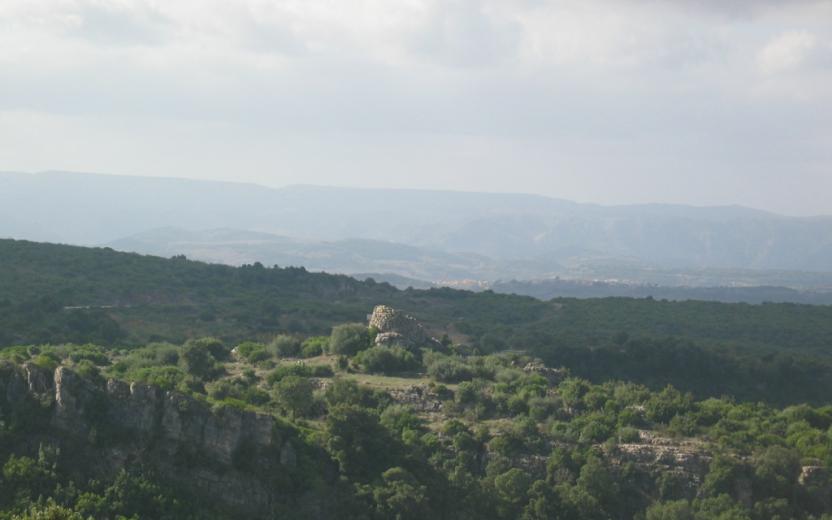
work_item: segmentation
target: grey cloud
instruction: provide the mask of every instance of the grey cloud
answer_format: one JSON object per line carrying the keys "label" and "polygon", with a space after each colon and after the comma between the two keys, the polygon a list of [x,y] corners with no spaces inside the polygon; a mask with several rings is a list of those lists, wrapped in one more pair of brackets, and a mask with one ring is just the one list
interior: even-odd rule
{"label": "grey cloud", "polygon": [[68,31],[70,35],[87,40],[93,44],[109,46],[152,45],[160,45],[172,38],[176,23],[147,2],[134,2],[130,4],[84,0],[75,8],[68,11],[79,18],[80,23]]}
{"label": "grey cloud", "polygon": [[[565,2],[452,0],[428,3],[428,11],[397,13],[388,29],[378,30],[367,20],[320,16],[312,10],[284,11],[278,1],[267,11],[254,11],[242,3],[195,4],[193,10],[154,9],[142,3],[106,4],[83,2],[75,14],[83,21],[72,35],[57,31],[45,36],[41,27],[0,35],[10,39],[0,55],[0,169],[26,170],[69,169],[251,180],[269,184],[295,182],[531,191],[600,202],[663,201],[748,204],[790,211],[832,212],[822,194],[829,185],[832,86],[823,52],[809,57],[805,66],[764,77],[757,69],[758,52],[777,35],[790,31],[810,30],[820,43],[831,41],[832,27],[802,10],[772,1],[767,6],[789,12],[789,21],[737,19],[714,2],[630,2],[636,11],[600,1],[582,2],[586,17],[557,17],[560,26],[522,24],[522,16],[561,15]],[[534,31],[570,30],[579,53],[569,62],[524,54]],[[595,22],[613,16],[628,32],[604,34]],[[66,66],[52,55],[64,45],[73,46],[72,66]],[[783,201],[784,186],[794,186],[796,202]],[[762,12],[743,1],[735,7],[758,16]],[[632,54],[634,66],[622,66],[619,60]],[[32,48],[14,61],[15,48]],[[385,9],[391,4],[380,2],[366,8]]]}
{"label": "grey cloud", "polygon": [[723,17],[735,20],[748,20],[767,12],[788,9],[811,7],[830,7],[830,0],[627,0],[632,3],[642,5],[647,4],[666,8],[685,9],[695,12]]}
{"label": "grey cloud", "polygon": [[523,29],[515,20],[498,17],[488,11],[487,4],[479,0],[449,0],[433,4],[426,20],[419,30],[410,40],[410,48],[420,54],[430,57],[438,62],[456,66],[476,66],[497,64],[514,58],[523,36]]}

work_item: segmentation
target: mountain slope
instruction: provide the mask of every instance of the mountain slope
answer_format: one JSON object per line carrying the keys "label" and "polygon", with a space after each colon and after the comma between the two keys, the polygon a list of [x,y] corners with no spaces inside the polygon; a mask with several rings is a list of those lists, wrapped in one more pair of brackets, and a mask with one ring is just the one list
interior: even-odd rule
{"label": "mountain slope", "polygon": [[[273,189],[254,185],[170,179],[54,173],[33,174],[0,174],[0,208],[19,219],[17,223],[0,222],[0,235],[83,244],[101,244],[153,229],[174,226],[190,230],[229,228],[265,232],[307,240],[324,241],[363,239],[400,243],[439,251],[480,255],[508,261],[533,261],[552,268],[625,262],[663,268],[739,268],[829,271],[832,264],[832,217],[792,218],[739,207],[703,208],[661,205],[607,207],[574,203],[535,195],[468,193],[408,190],[379,190],[301,186]],[[43,229],[50,229],[54,236],[45,236]]]}
{"label": "mountain slope", "polygon": [[310,270],[338,273],[394,272],[406,277],[431,280],[462,279],[474,276],[487,279],[504,273],[521,274],[511,266],[478,255],[450,253],[383,241],[364,239],[349,239],[334,241],[321,241],[303,240],[265,233],[230,229],[220,229],[193,231],[176,228],[161,228],[133,235],[106,244],[116,250],[169,257],[182,254],[192,259],[234,265],[259,262],[267,265],[302,266]]}

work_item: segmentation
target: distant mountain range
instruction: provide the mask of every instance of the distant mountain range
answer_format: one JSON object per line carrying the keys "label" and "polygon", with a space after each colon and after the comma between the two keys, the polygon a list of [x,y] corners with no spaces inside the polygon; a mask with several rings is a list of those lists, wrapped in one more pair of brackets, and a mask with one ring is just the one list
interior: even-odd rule
{"label": "distant mountain range", "polygon": [[696,207],[672,205],[603,206],[577,203],[535,195],[295,186],[277,189],[250,184],[73,173],[49,172],[36,174],[0,173],[0,236],[85,245],[106,245],[118,249],[171,256],[178,253],[199,259],[232,264],[258,262],[348,273],[379,273],[427,282],[482,281],[569,278],[677,285],[782,285],[804,289],[830,284],[832,268],[832,217],[793,218],[741,207]]}
{"label": "distant mountain range", "polygon": [[474,276],[485,279],[500,277],[502,273],[518,276],[523,274],[520,270],[512,269],[511,265],[474,254],[451,253],[389,242],[359,238],[330,241],[305,240],[266,233],[231,229],[218,229],[194,231],[168,227],[150,230],[104,244],[114,249],[168,257],[183,253],[191,259],[234,265],[258,262],[268,265],[303,266],[309,270],[351,274],[364,273],[368,276],[381,273],[397,274],[412,284],[423,284],[427,281],[456,280]]}

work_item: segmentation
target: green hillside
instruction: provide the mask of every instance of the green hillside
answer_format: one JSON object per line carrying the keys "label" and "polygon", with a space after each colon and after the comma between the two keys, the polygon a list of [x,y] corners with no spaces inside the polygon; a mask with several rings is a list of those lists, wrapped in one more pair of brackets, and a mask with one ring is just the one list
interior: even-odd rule
{"label": "green hillside", "polygon": [[528,351],[554,366],[566,366],[575,373],[599,382],[610,378],[640,381],[657,388],[669,382],[702,395],[732,394],[745,399],[763,399],[781,402],[818,401],[832,397],[832,307],[785,304],[746,305],[705,302],[669,302],[646,299],[557,299],[546,303],[529,297],[439,289],[402,291],[384,284],[290,268],[265,267],[258,264],[238,268],[190,261],[180,257],[168,259],[97,249],[0,239],[0,345],[92,342],[104,345],[134,346],[153,341],[183,342],[193,337],[214,336],[230,342],[246,339],[269,339],[280,331],[305,335],[326,334],[337,323],[363,321],[375,304],[387,304],[407,312],[424,322],[435,336],[448,338],[482,353],[513,349]]}
{"label": "green hillside", "polygon": [[464,519],[693,520],[827,520],[832,509],[832,368],[827,348],[830,308],[792,305],[740,305],[624,299],[538,301],[527,297],[448,290],[400,291],[390,286],[291,268],[231,267],[57,245],[4,241],[0,243],[0,335],[0,519],[214,518]]}

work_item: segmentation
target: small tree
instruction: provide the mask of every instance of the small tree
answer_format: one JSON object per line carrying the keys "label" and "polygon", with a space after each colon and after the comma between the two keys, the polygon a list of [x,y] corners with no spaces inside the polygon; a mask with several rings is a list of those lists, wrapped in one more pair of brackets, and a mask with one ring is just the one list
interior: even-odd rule
{"label": "small tree", "polygon": [[277,383],[275,388],[277,401],[280,405],[290,413],[293,418],[302,417],[307,416],[314,406],[314,399],[313,395],[314,385],[308,378],[291,375],[283,378]]}
{"label": "small tree", "polygon": [[370,347],[370,331],[365,325],[355,323],[339,325],[333,328],[329,343],[330,353],[341,355],[352,356],[361,351]]}
{"label": "small tree", "polygon": [[301,346],[301,356],[306,358],[318,356],[328,349],[330,337],[326,336],[316,336],[306,339]]}
{"label": "small tree", "polygon": [[405,371],[414,369],[418,367],[418,363],[412,353],[400,347],[384,347],[376,346],[359,352],[355,357],[355,363],[362,368],[363,371],[371,373],[382,373],[387,374]]}
{"label": "small tree", "polygon": [[300,352],[301,342],[297,337],[284,334],[282,334],[275,337],[270,344],[271,351],[278,356],[283,357],[292,357],[297,356]]}
{"label": "small tree", "polygon": [[796,451],[778,446],[772,446],[757,455],[754,471],[755,483],[755,490],[762,498],[769,497],[777,497],[790,498],[797,483],[801,470],[801,464],[799,455]]}
{"label": "small tree", "polygon": [[216,361],[211,352],[209,347],[203,344],[197,343],[185,344],[180,358],[180,362],[184,370],[193,376],[204,379],[209,378],[216,372]]}
{"label": "small tree", "polygon": [[340,378],[336,378],[327,386],[324,392],[324,400],[329,407],[333,407],[340,404],[348,404],[358,406],[362,406],[370,408],[375,407],[378,403],[376,402],[372,393],[367,387],[360,386],[353,380]]}
{"label": "small tree", "polygon": [[381,425],[377,415],[370,410],[350,404],[339,404],[330,409],[326,421],[326,448],[339,464],[343,474],[363,479],[370,479],[375,477],[386,468],[390,467],[397,457],[399,446],[391,436],[389,431]]}
{"label": "small tree", "polygon": [[199,346],[208,350],[215,360],[222,361],[228,359],[229,351],[221,340],[211,337],[204,337],[202,338],[188,340],[185,344],[186,347],[191,346]]}
{"label": "small tree", "polygon": [[235,349],[236,355],[250,363],[258,363],[269,359],[273,356],[267,349],[265,345],[257,342],[246,341],[238,345]]}
{"label": "small tree", "polygon": [[375,488],[373,492],[373,497],[376,504],[376,511],[380,518],[391,518],[399,520],[420,519],[429,518],[432,514],[427,496],[427,490],[425,486],[419,484],[418,480],[406,470],[400,467],[395,467],[389,469],[382,474],[383,485]]}
{"label": "small tree", "polygon": [[531,483],[530,476],[520,469],[516,468],[512,468],[507,471],[499,475],[494,478],[494,488],[501,499],[512,506],[513,511],[519,509],[527,501],[527,492]]}

